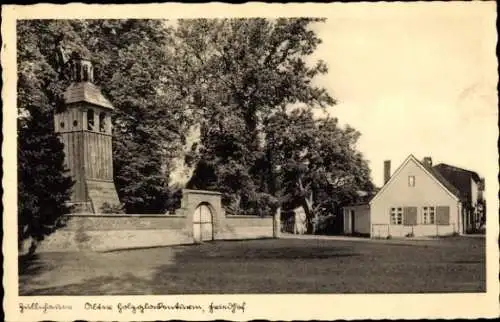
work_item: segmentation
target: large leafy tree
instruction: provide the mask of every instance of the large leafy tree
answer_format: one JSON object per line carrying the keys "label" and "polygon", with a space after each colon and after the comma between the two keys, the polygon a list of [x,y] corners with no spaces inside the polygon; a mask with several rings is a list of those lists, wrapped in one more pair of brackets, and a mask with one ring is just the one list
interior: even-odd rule
{"label": "large leafy tree", "polygon": [[370,171],[367,163],[356,149],[356,143],[360,134],[349,126],[339,127],[337,119],[331,117],[315,119],[311,110],[307,108],[288,111],[284,110],[270,118],[266,125],[267,157],[270,167],[269,184],[284,203],[291,207],[299,205],[303,206],[309,220],[309,230],[312,230],[312,220],[318,216],[335,213],[340,206],[356,200],[360,190],[371,192],[374,188],[370,178]]}
{"label": "large leafy tree", "polygon": [[[18,117],[18,147],[17,151],[18,165],[18,238],[20,247],[26,239],[31,239],[30,253],[35,251],[37,243],[60,226],[64,224],[61,220],[62,216],[70,210],[64,204],[69,200],[70,192],[73,182],[65,173],[63,147],[53,130],[53,110],[64,107],[61,101],[61,94],[65,84],[58,79],[58,73],[53,60],[49,59],[48,53],[50,49],[44,46],[49,34],[55,37],[54,29],[67,30],[67,25],[63,23],[58,23],[54,25],[47,25],[39,21],[32,20],[18,21],[17,29],[18,93],[17,97]],[[69,38],[73,35],[68,33]]]}
{"label": "large leafy tree", "polygon": [[333,100],[323,88],[314,86],[312,81],[316,76],[327,72],[326,65],[320,61],[311,66],[306,63],[307,56],[312,54],[321,41],[310,28],[310,24],[322,21],[318,19],[299,18],[295,19],[217,19],[211,20],[201,19],[181,21],[176,33],[181,41],[180,50],[187,66],[201,76],[189,87],[193,97],[192,107],[202,113],[204,121],[201,142],[201,161],[190,184],[194,187],[219,189],[225,193],[225,203],[233,213],[243,208],[255,212],[263,208],[262,200],[277,202],[264,183],[266,163],[262,127],[266,119],[286,106],[300,102],[312,107],[322,107],[334,104]]}
{"label": "large leafy tree", "polygon": [[311,64],[309,57],[321,42],[311,27],[316,23],[321,23],[322,19],[293,18],[289,19],[219,19],[211,20],[201,19],[181,21],[177,30],[181,65],[187,67],[185,75],[193,75],[188,92],[192,94],[191,107],[202,116],[202,127],[200,156],[195,173],[190,183],[192,187],[224,191],[226,208],[233,213],[270,214],[276,206],[303,203],[311,219],[316,213],[332,211],[332,207],[355,199],[357,190],[370,189],[370,176],[366,162],[354,147],[360,134],[350,127],[340,128],[334,118],[315,120],[312,111],[334,105],[335,101],[324,88],[314,85],[317,76],[327,73],[325,62],[319,61]]}

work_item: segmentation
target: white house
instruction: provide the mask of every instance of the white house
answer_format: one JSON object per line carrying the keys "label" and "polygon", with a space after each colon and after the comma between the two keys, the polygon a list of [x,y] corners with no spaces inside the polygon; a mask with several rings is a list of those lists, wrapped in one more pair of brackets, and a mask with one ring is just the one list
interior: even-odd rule
{"label": "white house", "polygon": [[344,207],[344,233],[349,234],[368,234],[373,238],[422,236],[437,236],[457,234],[461,234],[465,231],[463,220],[462,203],[459,190],[451,184],[433,167],[431,158],[425,157],[423,163],[410,154],[391,177],[390,161],[385,161],[384,170],[385,184],[369,202],[363,205]]}

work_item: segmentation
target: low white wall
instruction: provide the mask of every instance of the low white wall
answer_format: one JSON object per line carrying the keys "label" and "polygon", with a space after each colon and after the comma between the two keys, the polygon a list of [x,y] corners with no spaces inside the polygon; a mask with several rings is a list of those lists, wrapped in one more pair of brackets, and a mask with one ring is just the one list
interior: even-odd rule
{"label": "low white wall", "polygon": [[248,239],[265,238],[272,238],[275,234],[273,224],[274,218],[272,217],[239,216],[226,216],[221,226],[216,229],[215,239],[220,240]]}
{"label": "low white wall", "polygon": [[185,217],[179,216],[157,215],[118,215],[80,214],[78,215],[69,215],[67,225],[48,236],[40,243],[37,249],[38,252],[77,251],[83,250],[100,251],[105,251],[117,249],[164,246],[178,244],[193,243],[192,232],[186,222]]}
{"label": "low white wall", "polygon": [[184,231],[168,229],[159,229],[155,230],[101,230],[84,232],[66,231],[59,231],[50,236],[39,245],[37,252],[79,251],[86,250],[97,251],[107,251],[132,248],[154,247],[185,244],[189,244],[193,242],[192,237]]}
{"label": "low white wall", "polygon": [[372,224],[371,231],[371,238],[385,238],[389,235],[392,237],[406,237],[411,234],[415,237],[424,237],[443,236],[447,236],[452,235],[455,233],[459,233],[459,228],[455,224],[445,225],[420,225],[410,226],[398,225],[376,224]]}
{"label": "low white wall", "polygon": [[[154,247],[194,243],[193,234],[193,225],[191,217],[187,216],[155,215],[116,215],[94,214],[80,214],[76,215],[69,215],[67,225],[48,236],[38,245],[37,252],[80,251],[84,250],[95,251],[106,251],[131,248]],[[235,216],[220,216],[213,222],[214,240],[223,240],[269,238],[276,237],[274,224],[278,226],[273,217]]]}

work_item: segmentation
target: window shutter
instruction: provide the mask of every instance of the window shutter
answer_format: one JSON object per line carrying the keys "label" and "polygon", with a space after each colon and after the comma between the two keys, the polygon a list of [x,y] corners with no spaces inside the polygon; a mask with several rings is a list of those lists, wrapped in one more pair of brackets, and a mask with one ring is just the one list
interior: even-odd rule
{"label": "window shutter", "polygon": [[437,225],[449,225],[450,223],[450,207],[448,206],[440,206],[436,207],[436,221]]}
{"label": "window shutter", "polygon": [[417,207],[405,207],[404,210],[404,217],[403,221],[405,226],[408,226],[417,225]]}

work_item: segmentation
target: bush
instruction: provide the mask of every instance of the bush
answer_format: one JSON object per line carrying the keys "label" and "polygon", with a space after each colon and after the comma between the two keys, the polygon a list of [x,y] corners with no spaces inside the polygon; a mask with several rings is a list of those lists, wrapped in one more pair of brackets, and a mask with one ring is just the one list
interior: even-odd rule
{"label": "bush", "polygon": [[256,207],[257,213],[261,216],[273,216],[279,204],[277,198],[269,194],[265,193],[259,193],[257,194],[256,203]]}
{"label": "bush", "polygon": [[100,213],[107,214],[123,214],[124,212],[124,206],[120,204],[116,204],[110,205],[109,203],[105,202],[104,202],[100,209]]}
{"label": "bush", "polygon": [[330,233],[333,229],[335,224],[335,220],[336,216],[331,214],[327,215],[320,215],[315,218],[313,224],[315,228],[315,232],[319,234],[326,234]]}
{"label": "bush", "polygon": [[241,214],[258,216],[262,217],[274,215],[279,205],[277,198],[269,194],[265,193],[254,193],[246,196],[246,200],[240,203],[238,208],[228,207],[230,213],[235,214]]}
{"label": "bush", "polygon": [[53,115],[49,112],[44,112],[39,109],[33,109],[30,113],[29,118],[25,120],[19,120],[18,127],[18,147],[17,151],[18,167],[18,248],[22,247],[23,241],[31,239],[30,253],[35,252],[37,243],[43,240],[45,236],[50,235],[63,224],[62,217],[70,211],[66,203],[70,198],[70,193],[73,182],[64,166],[64,147],[59,138],[53,131]]}
{"label": "bush", "polygon": [[386,238],[386,239],[390,240],[388,239],[392,239],[392,235],[389,234]]}
{"label": "bush", "polygon": [[182,198],[182,188],[179,186],[175,185],[168,188],[167,198],[165,202],[165,206],[166,212],[170,214],[174,214],[177,209],[181,208]]}

